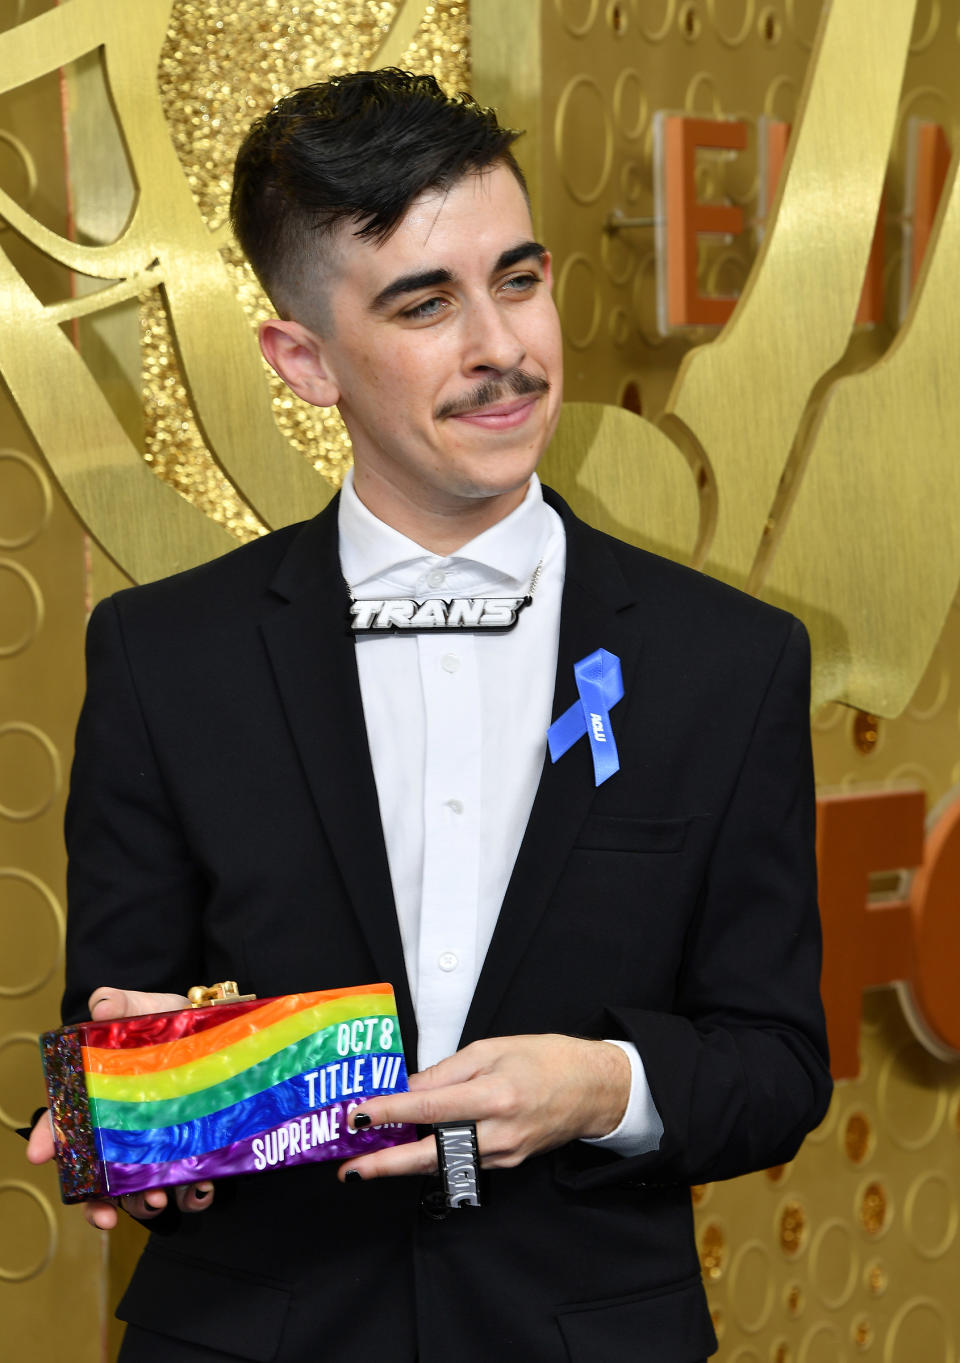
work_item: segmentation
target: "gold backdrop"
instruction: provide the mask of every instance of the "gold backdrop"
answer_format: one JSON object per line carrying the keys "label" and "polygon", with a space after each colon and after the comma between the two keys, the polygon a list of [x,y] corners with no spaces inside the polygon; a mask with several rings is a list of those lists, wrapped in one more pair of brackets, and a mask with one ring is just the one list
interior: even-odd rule
{"label": "gold backdrop", "polygon": [[[224,229],[231,161],[243,126],[283,91],[327,72],[396,61],[473,90],[528,133],[520,148],[555,265],[566,344],[568,410],[546,473],[590,520],[792,606],[814,634],[818,695],[901,718],[868,723],[844,705],[819,707],[814,726],[818,777],[825,786],[919,783],[933,804],[960,780],[960,622],[954,600],[960,567],[960,498],[952,446],[956,310],[943,305],[960,259],[951,180],[909,315],[898,325],[908,119],[938,121],[954,141],[960,0],[837,0],[819,36],[820,0],[477,0],[467,3],[217,0],[0,0],[0,216],[0,370],[21,408],[0,411],[0,938],[0,1122],[16,1126],[40,1100],[31,1037],[55,1018],[62,921],[61,792],[79,694],[82,605],[132,577],[154,577],[321,506],[350,458],[339,419],[297,402],[259,362],[251,337],[264,303]],[[702,1262],[725,1361],[758,1363],[882,1357],[888,1363],[955,1359],[960,1082],[913,1041],[890,989],[866,998],[859,1079],[841,1085],[825,1122],[790,1167],[694,1191]],[[0,1355],[43,1345],[85,1363],[101,1356],[103,1280],[111,1311],[141,1233],[129,1224],[102,1260],[98,1235],[59,1210],[50,1171],[27,1171],[9,1141],[0,1176]],[[749,229],[736,239],[700,243],[703,290],[744,294],[726,328],[664,337],[657,331],[654,114],[663,110],[746,120],[747,152],[698,165],[698,194],[739,204]],[[854,317],[884,179],[885,324],[855,330]],[[755,129],[761,114],[794,124],[778,202],[763,204]],[[50,472],[104,550],[84,539]]]}

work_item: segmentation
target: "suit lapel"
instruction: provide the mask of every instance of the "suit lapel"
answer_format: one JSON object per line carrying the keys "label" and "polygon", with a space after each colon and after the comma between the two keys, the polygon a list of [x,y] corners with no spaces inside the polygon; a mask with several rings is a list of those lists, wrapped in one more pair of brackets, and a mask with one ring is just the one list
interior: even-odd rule
{"label": "suit lapel", "polygon": [[[547,754],[533,807],[463,1031],[461,1045],[486,1034],[512,976],[547,907],[569,851],[596,797],[590,745],[583,737],[554,765]],[[612,712],[613,732],[624,731],[640,649],[634,597],[607,542],[571,515],[564,503],[544,489],[548,499],[563,516],[566,532],[567,554],[553,711],[554,720],[578,699],[573,664],[602,646],[620,658],[626,695]]]}
{"label": "suit lapel", "polygon": [[348,597],[341,575],[337,547],[337,503],[337,499],[295,538],[270,587],[282,603],[263,625],[263,633],[286,716],[312,796],[377,969],[378,979],[391,982],[395,989],[402,1033],[408,1054],[416,1055],[417,1035],[395,907],[366,732],[355,655],[355,643],[346,626]]}

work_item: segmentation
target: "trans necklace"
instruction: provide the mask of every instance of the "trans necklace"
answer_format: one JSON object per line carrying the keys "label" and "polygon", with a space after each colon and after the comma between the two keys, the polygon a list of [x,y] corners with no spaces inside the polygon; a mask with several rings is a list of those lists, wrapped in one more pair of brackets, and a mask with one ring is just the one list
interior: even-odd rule
{"label": "trans necklace", "polygon": [[532,603],[543,566],[542,557],[535,568],[525,597],[489,597],[485,596],[419,600],[408,598],[376,599],[356,599],[351,588],[348,618],[349,631],[354,634],[423,633],[451,633],[465,630],[503,633],[515,627],[521,611]]}

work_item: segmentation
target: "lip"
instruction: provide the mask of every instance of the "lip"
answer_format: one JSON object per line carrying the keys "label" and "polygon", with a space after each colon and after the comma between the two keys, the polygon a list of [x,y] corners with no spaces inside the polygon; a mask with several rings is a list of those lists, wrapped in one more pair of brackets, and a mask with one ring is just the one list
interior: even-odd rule
{"label": "lip", "polygon": [[513,429],[523,424],[534,408],[542,395],[538,394],[531,394],[503,403],[499,403],[456,415],[453,419],[480,427],[484,429],[501,430]]}

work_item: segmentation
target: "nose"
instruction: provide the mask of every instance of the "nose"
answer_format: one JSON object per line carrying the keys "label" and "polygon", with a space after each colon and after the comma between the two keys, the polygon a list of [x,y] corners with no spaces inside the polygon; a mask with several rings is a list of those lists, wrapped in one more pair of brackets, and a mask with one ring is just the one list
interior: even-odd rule
{"label": "nose", "polygon": [[487,296],[473,308],[465,319],[466,339],[464,354],[464,370],[472,374],[493,372],[506,373],[518,367],[526,356],[526,347],[513,322],[510,309],[517,304],[501,303]]}

